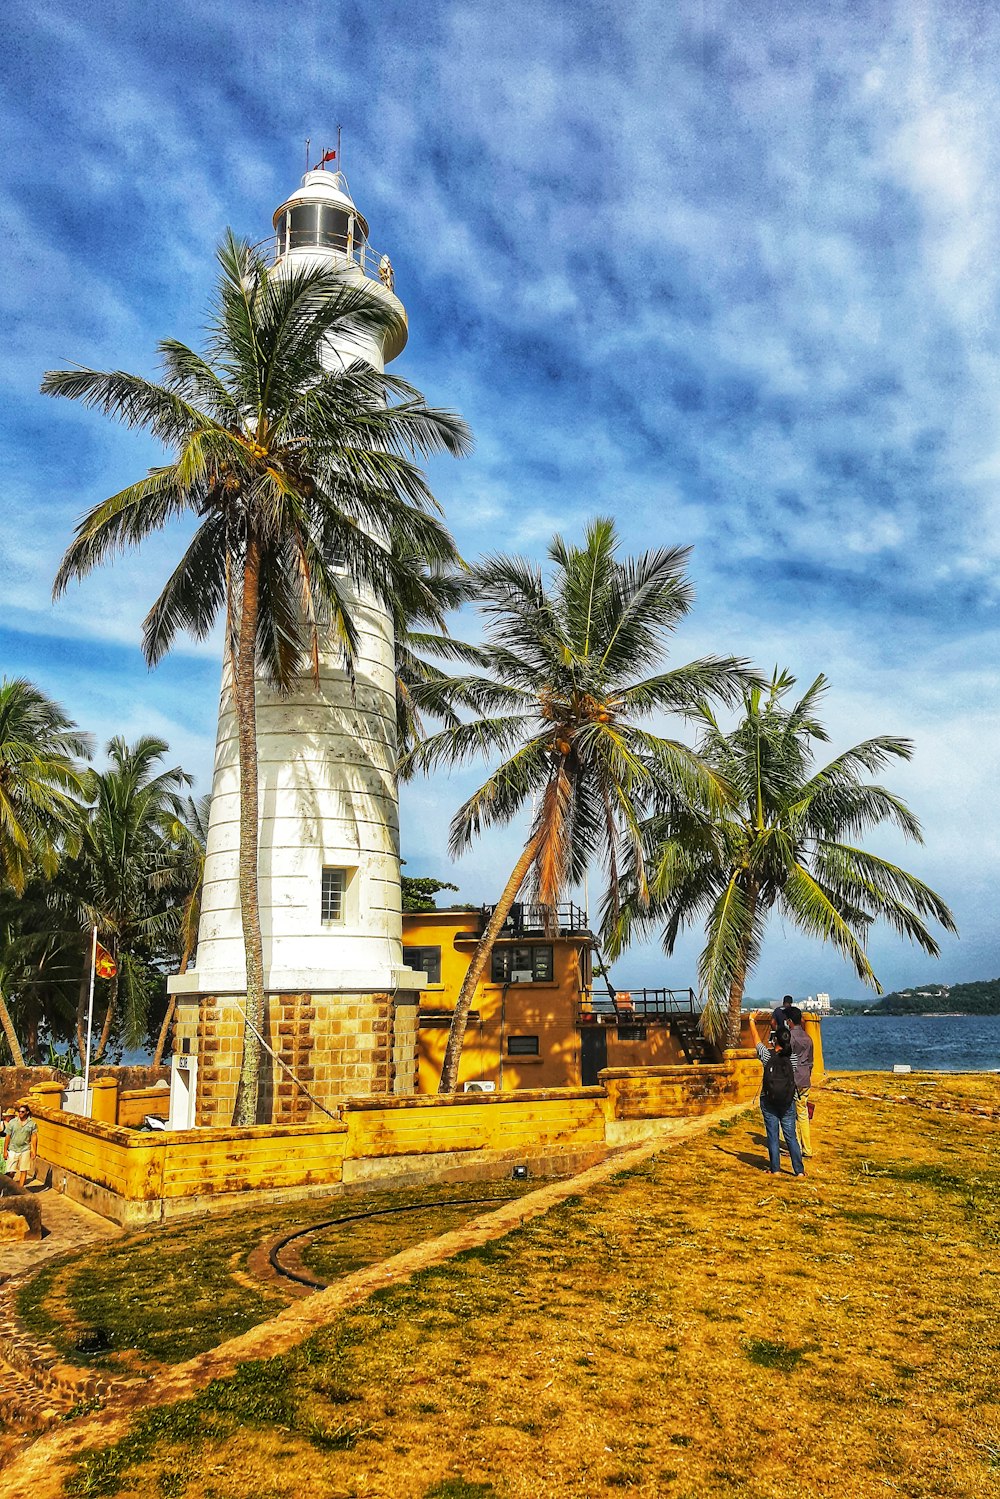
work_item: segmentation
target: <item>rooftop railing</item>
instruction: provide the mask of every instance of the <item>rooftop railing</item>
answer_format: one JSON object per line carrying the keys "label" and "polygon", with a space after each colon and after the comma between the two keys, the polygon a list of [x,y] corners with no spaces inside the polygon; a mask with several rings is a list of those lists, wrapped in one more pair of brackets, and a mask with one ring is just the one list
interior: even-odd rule
{"label": "rooftop railing", "polygon": [[645,988],[607,991],[595,988],[581,993],[580,1014],[626,1021],[634,1019],[665,1019],[675,1016],[697,1016],[701,1011],[694,989]]}
{"label": "rooftop railing", "polygon": [[[518,938],[532,936],[589,934],[588,914],[584,909],[571,902],[563,903],[553,907],[515,902],[499,934],[501,938]],[[484,929],[496,906],[483,906],[482,919]]]}
{"label": "rooftop railing", "polygon": [[394,269],[387,254],[377,252],[366,242],[356,242],[347,236],[324,234],[321,239],[289,243],[284,232],[280,231],[252,247],[261,255],[275,263],[287,254],[296,252],[311,253],[333,251],[344,267],[351,265],[356,266],[366,276],[375,281],[380,281],[390,292],[394,291]]}

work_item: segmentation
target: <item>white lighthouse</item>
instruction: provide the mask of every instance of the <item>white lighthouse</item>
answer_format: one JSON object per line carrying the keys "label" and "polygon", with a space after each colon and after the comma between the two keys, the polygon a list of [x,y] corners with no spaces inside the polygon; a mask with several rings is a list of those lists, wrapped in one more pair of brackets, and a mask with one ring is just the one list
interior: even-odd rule
{"label": "white lighthouse", "polygon": [[[417,994],[425,979],[404,966],[402,957],[395,740],[394,642],[391,616],[370,596],[360,595],[352,611],[359,635],[353,689],[335,640],[321,641],[318,680],[308,672],[285,697],[258,680],[257,701],[260,818],[258,871],[265,985],[264,1035],[277,1059],[271,1070],[271,1111],[277,1120],[294,1122],[312,1115],[308,1094],[326,1103],[348,1093],[411,1091]],[[220,709],[196,968],[170,982],[178,1002],[175,1053],[188,1074],[191,1123],[223,1123],[231,1116],[242,1048],[245,953],[238,885],[240,783],[236,717],[225,674]],[[313,169],[275,212],[275,269],[326,263],[390,303],[398,321],[390,332],[333,341],[322,353],[328,369],[360,357],[380,371],[406,345],[405,309],[394,293],[390,261],[369,248],[367,221],[356,208],[342,174]]]}

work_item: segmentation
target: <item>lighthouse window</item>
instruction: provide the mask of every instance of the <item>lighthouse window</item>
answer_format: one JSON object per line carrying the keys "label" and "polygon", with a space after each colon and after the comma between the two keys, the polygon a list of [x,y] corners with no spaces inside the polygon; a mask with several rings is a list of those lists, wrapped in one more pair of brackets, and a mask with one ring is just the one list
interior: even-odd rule
{"label": "lighthouse window", "polygon": [[344,921],[344,900],[346,884],[346,870],[341,868],[324,867],[322,873],[321,908],[321,921],[335,923]]}
{"label": "lighthouse window", "polygon": [[[310,203],[299,205],[289,210],[287,216],[289,249],[304,248],[318,245],[346,250],[349,226],[349,215],[340,209],[324,204]],[[364,238],[355,219],[354,242],[358,243]]]}

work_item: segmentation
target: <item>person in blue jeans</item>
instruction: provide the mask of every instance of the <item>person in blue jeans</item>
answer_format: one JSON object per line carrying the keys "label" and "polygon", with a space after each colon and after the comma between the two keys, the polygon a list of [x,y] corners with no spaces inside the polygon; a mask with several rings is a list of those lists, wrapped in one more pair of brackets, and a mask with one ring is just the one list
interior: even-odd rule
{"label": "person in blue jeans", "polygon": [[770,1175],[780,1175],[779,1141],[782,1133],[790,1155],[795,1178],[804,1178],[805,1170],[796,1131],[795,1087],[790,1033],[786,1027],[778,1030],[768,1045],[762,1042],[755,1023],[757,1019],[771,1019],[770,1012],[759,1012],[749,1015],[750,1028],[758,1057],[764,1068],[760,1101],[767,1139]]}

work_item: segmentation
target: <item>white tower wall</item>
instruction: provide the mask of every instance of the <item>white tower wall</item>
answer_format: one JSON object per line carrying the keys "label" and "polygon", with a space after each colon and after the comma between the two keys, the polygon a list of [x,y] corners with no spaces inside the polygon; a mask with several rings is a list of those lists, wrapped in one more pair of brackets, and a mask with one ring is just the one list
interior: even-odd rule
{"label": "white tower wall", "polygon": [[[319,685],[306,673],[285,698],[258,680],[257,705],[260,811],[259,881],[265,988],[270,993],[410,991],[422,987],[426,978],[405,968],[402,959],[395,740],[394,640],[391,616],[371,596],[361,596],[353,610],[360,637],[353,692],[337,646],[321,637]],[[245,954],[238,885],[239,825],[239,771],[236,717],[225,673],[221,700],[196,968],[170,983],[175,993],[246,993]],[[365,272],[377,268],[367,247],[367,225],[354,207],[341,175],[313,170],[275,215],[278,271],[293,264],[335,264],[393,305],[401,326],[382,346],[375,338],[340,340],[323,352],[327,369],[359,356],[380,371],[405,345],[405,310],[389,288]],[[290,244],[290,209],[327,209],[348,223],[348,242],[323,246]],[[322,902],[323,868],[343,871],[344,895],[340,919],[323,921]]]}

